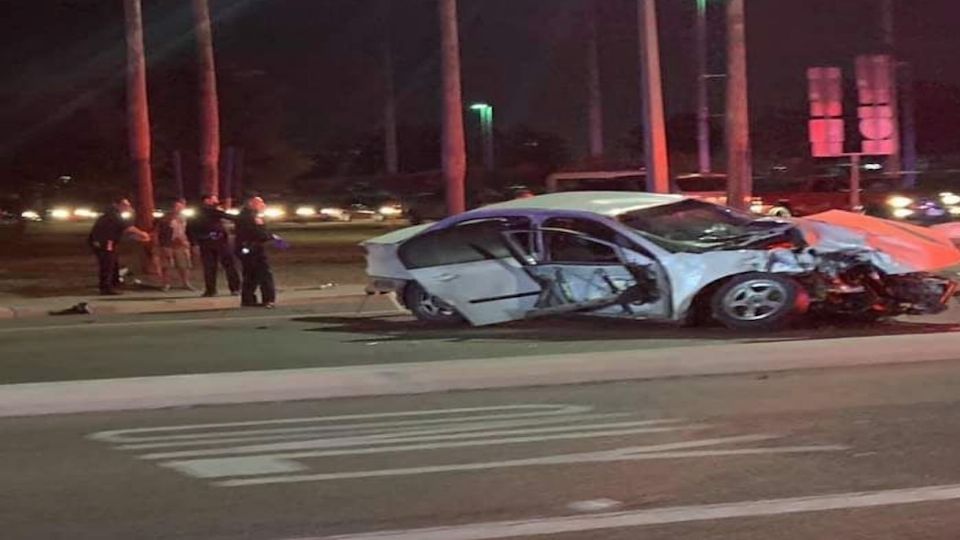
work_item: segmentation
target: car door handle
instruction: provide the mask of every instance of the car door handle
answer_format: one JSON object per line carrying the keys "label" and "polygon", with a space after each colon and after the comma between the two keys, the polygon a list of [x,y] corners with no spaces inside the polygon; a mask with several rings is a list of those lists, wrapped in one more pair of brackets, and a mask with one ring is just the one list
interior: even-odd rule
{"label": "car door handle", "polygon": [[459,276],[458,274],[448,273],[442,273],[434,276],[435,280],[446,282],[452,281],[458,278]]}

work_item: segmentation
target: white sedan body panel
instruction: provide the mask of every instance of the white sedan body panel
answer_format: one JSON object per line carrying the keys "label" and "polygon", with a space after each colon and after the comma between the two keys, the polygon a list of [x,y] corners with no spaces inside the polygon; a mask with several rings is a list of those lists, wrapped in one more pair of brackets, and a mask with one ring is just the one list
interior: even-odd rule
{"label": "white sedan body panel", "polygon": [[[734,276],[752,272],[761,272],[801,276],[816,272],[827,254],[837,254],[870,264],[889,276],[931,272],[960,264],[960,253],[947,234],[905,224],[838,211],[777,223],[794,225],[808,243],[805,249],[716,249],[703,252],[666,251],[638,232],[615,220],[623,213],[677,203],[686,198],[665,195],[579,192],[550,195],[489,206],[437,224],[407,228],[366,242],[369,276],[419,282],[426,290],[452,306],[473,325],[487,325],[545,315],[582,311],[597,316],[668,320],[684,320],[698,295],[711,285]],[[633,248],[586,236],[592,242],[606,245],[618,254],[603,261],[557,262],[541,253],[408,270],[397,255],[401,244],[423,232],[452,226],[474,219],[487,219],[500,213],[515,215],[530,212],[532,222],[541,223],[548,216],[578,212],[635,244]],[[632,294],[644,287],[657,291],[639,300]]]}
{"label": "white sedan body panel", "polygon": [[452,306],[473,325],[480,326],[500,323],[525,318],[535,308],[541,288],[518,262],[512,259],[497,259],[410,270],[411,275],[430,293],[440,298]]}

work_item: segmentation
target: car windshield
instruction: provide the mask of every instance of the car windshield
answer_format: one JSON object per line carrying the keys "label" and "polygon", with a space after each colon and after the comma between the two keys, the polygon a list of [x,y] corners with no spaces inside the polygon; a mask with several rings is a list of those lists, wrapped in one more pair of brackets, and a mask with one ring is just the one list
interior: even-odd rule
{"label": "car windshield", "polygon": [[685,200],[680,202],[626,213],[617,217],[620,221],[661,246],[671,251],[701,252],[722,247],[746,243],[771,233],[771,228],[779,230],[785,226],[774,222],[757,221],[751,215],[728,208],[696,200]]}

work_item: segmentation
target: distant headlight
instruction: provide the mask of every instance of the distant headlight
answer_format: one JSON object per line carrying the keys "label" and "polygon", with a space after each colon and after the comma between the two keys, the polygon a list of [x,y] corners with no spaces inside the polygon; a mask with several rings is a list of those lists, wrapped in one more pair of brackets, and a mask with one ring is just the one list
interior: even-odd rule
{"label": "distant headlight", "polygon": [[269,207],[264,210],[263,215],[265,218],[272,219],[278,219],[283,217],[286,215],[286,211],[282,208],[278,207]]}
{"label": "distant headlight", "polygon": [[952,206],[948,208],[948,211],[951,215],[956,216],[960,216],[960,206]]}
{"label": "distant headlight", "polygon": [[196,217],[197,213],[196,209],[192,208],[185,208],[181,213],[182,216],[186,219],[190,219]]}
{"label": "distant headlight", "polygon": [[345,215],[345,210],[338,208],[334,208],[322,208],[319,213],[329,217],[339,218]]}
{"label": "distant headlight", "polygon": [[32,210],[28,210],[21,213],[21,218],[27,220],[38,221],[42,218],[38,212]]}
{"label": "distant headlight", "polygon": [[227,209],[225,213],[232,216],[238,216],[241,212],[242,211],[238,208],[229,208],[231,209]]}
{"label": "distant headlight", "polygon": [[93,218],[98,217],[96,213],[90,209],[86,208],[78,208],[73,211],[73,216],[79,218]]}
{"label": "distant headlight", "polygon": [[51,218],[58,220],[67,220],[71,218],[72,213],[69,209],[65,208],[53,208],[49,213]]}
{"label": "distant headlight", "polygon": [[894,196],[887,199],[887,204],[892,207],[898,209],[904,209],[914,204],[914,200],[908,197],[900,196]]}
{"label": "distant headlight", "polygon": [[157,219],[163,218],[165,214],[164,213],[164,212],[160,210],[157,210],[153,211],[152,216]]}
{"label": "distant headlight", "polygon": [[960,195],[949,193],[941,193],[940,198],[943,203],[944,204],[952,206],[955,205],[960,205]]}
{"label": "distant headlight", "polygon": [[121,213],[121,218],[125,220],[128,220],[132,218],[134,214],[132,213],[134,212],[126,211]]}
{"label": "distant headlight", "polygon": [[903,219],[907,218],[911,216],[915,213],[914,211],[906,208],[895,208],[892,213],[893,217],[899,219]]}
{"label": "distant headlight", "polygon": [[388,216],[397,216],[402,214],[402,210],[399,206],[392,205],[386,206],[381,207],[378,211],[381,215]]}
{"label": "distant headlight", "polygon": [[316,216],[317,212],[316,208],[309,206],[301,206],[296,209],[295,214],[299,217],[305,218],[312,217]]}

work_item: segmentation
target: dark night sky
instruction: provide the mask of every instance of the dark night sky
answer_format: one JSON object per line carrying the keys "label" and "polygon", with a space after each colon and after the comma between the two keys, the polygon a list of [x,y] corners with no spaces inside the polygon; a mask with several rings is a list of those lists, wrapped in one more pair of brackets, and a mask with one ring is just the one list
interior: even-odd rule
{"label": "dark night sky", "polygon": [[[369,131],[379,126],[380,96],[377,2],[373,0],[211,0],[217,15],[218,62],[224,69],[265,74],[279,88],[290,116],[290,131],[306,147],[342,131]],[[577,150],[584,146],[585,102],[581,14],[585,0],[461,0],[461,31],[465,99],[494,102],[500,127],[524,124],[565,136]],[[0,149],[9,150],[36,130],[43,129],[122,76],[123,52],[120,0],[0,0],[5,22],[0,41]],[[878,34],[877,0],[747,0],[752,104],[755,115],[802,106],[805,93],[803,76],[806,65],[848,62],[855,53],[876,50]],[[437,121],[438,56],[434,0],[392,0],[391,24],[397,56],[401,122],[428,123]],[[960,68],[955,59],[960,48],[960,7],[955,0],[899,0],[897,10],[897,34],[902,58],[915,64],[917,79],[960,85]],[[639,122],[635,0],[602,0],[601,49],[609,146]],[[659,0],[667,106],[672,114],[692,112],[691,27],[695,0]],[[145,0],[151,60],[159,64],[191,61],[188,0]]]}

